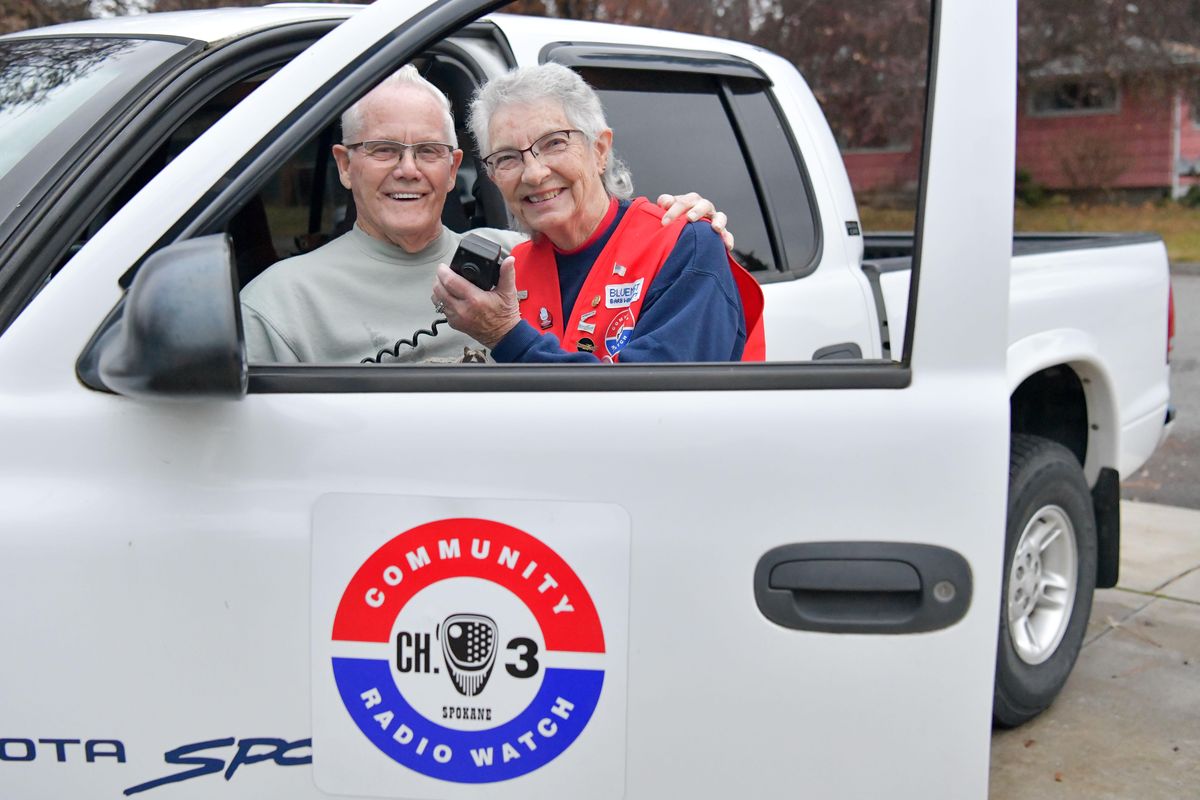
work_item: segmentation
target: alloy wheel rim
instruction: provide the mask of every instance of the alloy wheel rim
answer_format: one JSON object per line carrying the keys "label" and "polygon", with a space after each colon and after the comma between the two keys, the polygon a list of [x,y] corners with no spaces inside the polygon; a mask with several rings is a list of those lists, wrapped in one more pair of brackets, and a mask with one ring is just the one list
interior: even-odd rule
{"label": "alloy wheel rim", "polygon": [[1063,639],[1071,618],[1078,577],[1078,560],[1075,531],[1069,517],[1060,506],[1050,505],[1042,508],[1032,515],[1018,541],[1010,569],[1006,602],[1009,635],[1017,655],[1027,664],[1038,665],[1049,659]]}

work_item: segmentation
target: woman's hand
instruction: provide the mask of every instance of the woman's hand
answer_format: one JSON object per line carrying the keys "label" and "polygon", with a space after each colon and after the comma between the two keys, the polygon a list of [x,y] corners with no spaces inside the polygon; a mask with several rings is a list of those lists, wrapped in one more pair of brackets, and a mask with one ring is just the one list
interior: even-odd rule
{"label": "woman's hand", "polygon": [[509,255],[501,264],[498,284],[492,291],[484,291],[455,273],[445,264],[439,264],[431,298],[436,310],[445,316],[451,327],[469,336],[489,349],[494,349],[495,345],[521,321],[515,281],[515,259]]}
{"label": "woman's hand", "polygon": [[721,236],[727,249],[732,251],[735,242],[733,234],[727,229],[727,218],[725,214],[716,210],[713,203],[694,192],[683,195],[662,194],[657,199],[657,205],[667,210],[662,220],[664,226],[686,212],[689,222],[708,218],[713,230]]}

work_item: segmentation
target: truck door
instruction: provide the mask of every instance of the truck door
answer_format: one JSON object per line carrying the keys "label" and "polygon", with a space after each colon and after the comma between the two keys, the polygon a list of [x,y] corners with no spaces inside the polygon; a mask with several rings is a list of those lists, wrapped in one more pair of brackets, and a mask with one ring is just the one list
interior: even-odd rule
{"label": "truck door", "polygon": [[10,657],[0,667],[0,782],[22,798],[70,796],[516,798],[803,797],[985,797],[1005,504],[1008,412],[1004,365],[1013,157],[1015,3],[934,2],[934,44],[908,339],[900,361],[540,368],[513,366],[250,366],[244,399],[159,400],[97,392],[77,380],[75,362],[123,294],[118,280],[148,254],[201,236],[284,158],[384,75],[495,3],[452,0],[438,3],[381,2],[362,11],[281,70],[175,160],[88,242],[0,338],[0,424],[6,447],[0,532],[0,616]]}

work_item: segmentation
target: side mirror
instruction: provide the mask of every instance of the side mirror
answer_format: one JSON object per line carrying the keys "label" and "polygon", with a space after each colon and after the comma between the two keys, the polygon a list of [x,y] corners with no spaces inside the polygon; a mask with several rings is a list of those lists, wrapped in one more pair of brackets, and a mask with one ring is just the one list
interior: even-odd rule
{"label": "side mirror", "polygon": [[128,290],[82,352],[76,366],[80,381],[94,389],[145,399],[240,398],[247,392],[247,364],[232,253],[228,236],[221,233],[171,244],[148,257],[138,270]]}

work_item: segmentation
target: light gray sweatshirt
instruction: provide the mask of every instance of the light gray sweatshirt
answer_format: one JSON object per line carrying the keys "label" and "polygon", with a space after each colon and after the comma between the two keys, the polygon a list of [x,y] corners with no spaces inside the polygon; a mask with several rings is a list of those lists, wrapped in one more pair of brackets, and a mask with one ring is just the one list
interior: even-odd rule
{"label": "light gray sweatshirt", "polygon": [[[240,294],[248,355],[250,363],[355,363],[430,325],[436,317],[430,299],[438,263],[449,263],[462,235],[443,227],[441,235],[422,251],[411,254],[389,243],[374,239],[355,226],[352,230],[312,252],[277,262],[249,283]],[[402,347],[399,360],[385,354],[384,363],[460,359],[465,347],[480,348],[472,339],[442,324],[436,337],[420,336],[417,349]],[[507,251],[525,238],[520,233],[491,229],[472,230],[498,243]]]}

